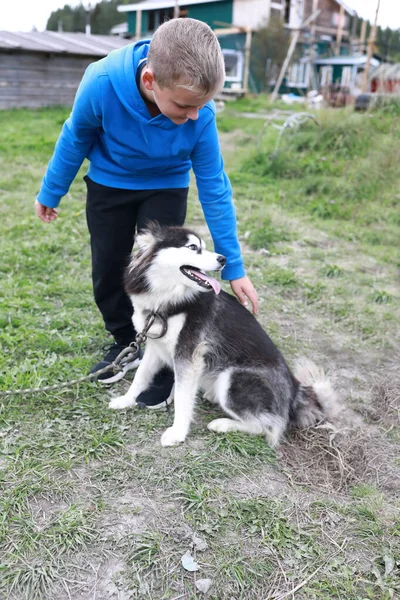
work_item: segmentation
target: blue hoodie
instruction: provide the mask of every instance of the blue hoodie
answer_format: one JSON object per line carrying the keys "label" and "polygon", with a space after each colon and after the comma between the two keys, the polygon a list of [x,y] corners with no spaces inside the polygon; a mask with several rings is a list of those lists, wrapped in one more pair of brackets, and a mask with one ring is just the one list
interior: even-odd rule
{"label": "blue hoodie", "polygon": [[236,218],[230,183],[225,173],[219,145],[214,103],[210,102],[201,109],[197,120],[189,120],[181,125],[177,125],[163,115],[151,116],[139,92],[135,77],[139,61],[147,57],[150,40],[144,40],[111,52],[108,56],[90,65],[87,69],[79,87],[70,116],[64,124],[37,198],[40,203],[49,207],[56,207],[69,188],[85,158],[90,160],[88,176],[96,183],[111,187],[135,190],[179,188],[189,187],[191,167],[194,171],[200,201],[214,243],[215,251],[226,256],[227,262],[222,274],[223,278],[230,280],[242,277],[245,273],[236,228]]}

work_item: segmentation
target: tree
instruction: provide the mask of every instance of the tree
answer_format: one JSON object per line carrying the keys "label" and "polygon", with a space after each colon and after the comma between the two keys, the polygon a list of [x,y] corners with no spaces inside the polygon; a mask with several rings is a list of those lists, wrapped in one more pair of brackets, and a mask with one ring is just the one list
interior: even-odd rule
{"label": "tree", "polygon": [[[120,13],[116,10],[118,5],[132,3],[140,0],[102,0],[93,7],[90,14],[91,33],[108,35],[112,27],[124,21],[126,17],[124,13]],[[63,8],[52,12],[47,23],[46,29],[53,31],[57,31],[60,23],[63,31],[70,32],[84,32],[86,24],[86,9],[82,3],[75,7],[66,4]]]}
{"label": "tree", "polygon": [[[378,25],[375,45],[377,53],[386,61],[400,62],[400,29],[393,30],[388,27],[384,29]],[[366,40],[367,42],[371,32],[371,23],[367,21],[366,36]],[[360,36],[362,23],[362,19],[358,19],[357,26],[357,35]]]}
{"label": "tree", "polygon": [[269,80],[273,75],[271,68],[279,72],[286,55],[290,38],[290,32],[284,26],[280,17],[272,17],[268,23],[257,30],[253,37],[251,59],[251,71],[256,80],[262,84],[262,91],[269,88]]}
{"label": "tree", "polygon": [[[52,12],[47,22],[46,29],[52,31],[57,31],[60,27],[63,31],[72,32],[85,32],[85,11],[82,4],[73,8],[69,5],[66,4],[63,8]],[[79,16],[81,17],[81,21],[79,21]]]}

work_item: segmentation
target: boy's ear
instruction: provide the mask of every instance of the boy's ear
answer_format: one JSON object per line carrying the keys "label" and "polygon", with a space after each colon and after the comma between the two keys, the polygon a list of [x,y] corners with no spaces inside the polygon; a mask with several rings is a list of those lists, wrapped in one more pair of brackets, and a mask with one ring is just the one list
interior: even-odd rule
{"label": "boy's ear", "polygon": [[142,81],[145,88],[149,91],[153,91],[153,86],[155,79],[153,71],[149,68],[145,67],[142,72]]}

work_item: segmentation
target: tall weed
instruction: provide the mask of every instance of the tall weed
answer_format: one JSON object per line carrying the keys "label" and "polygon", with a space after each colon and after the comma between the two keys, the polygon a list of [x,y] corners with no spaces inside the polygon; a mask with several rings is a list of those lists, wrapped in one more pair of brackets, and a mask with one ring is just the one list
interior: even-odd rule
{"label": "tall weed", "polygon": [[[368,218],[370,223],[378,218],[382,222],[382,216],[375,207],[368,208],[371,203],[382,203],[391,207],[397,207],[400,199],[399,169],[400,159],[400,148],[398,141],[400,130],[400,121],[392,118],[385,109],[382,113],[371,115],[350,113],[346,111],[330,111],[320,113],[318,128],[313,124],[306,124],[296,133],[287,135],[278,154],[274,157],[269,151],[272,147],[271,135],[267,140],[268,148],[254,153],[244,161],[243,169],[263,180],[278,181],[296,180],[295,193],[290,195],[289,202],[297,205],[300,197],[302,205],[312,214],[323,219],[333,219]],[[368,211],[376,215],[373,219],[367,215]]]}

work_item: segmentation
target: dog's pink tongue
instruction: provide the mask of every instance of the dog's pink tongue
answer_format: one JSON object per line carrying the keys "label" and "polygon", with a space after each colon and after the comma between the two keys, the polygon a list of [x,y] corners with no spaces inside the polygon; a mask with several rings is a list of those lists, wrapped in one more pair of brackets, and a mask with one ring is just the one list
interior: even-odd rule
{"label": "dog's pink tongue", "polygon": [[219,294],[221,290],[221,287],[219,283],[216,279],[198,271],[196,271],[196,276],[203,280],[208,282],[212,287],[215,293],[215,294]]}

